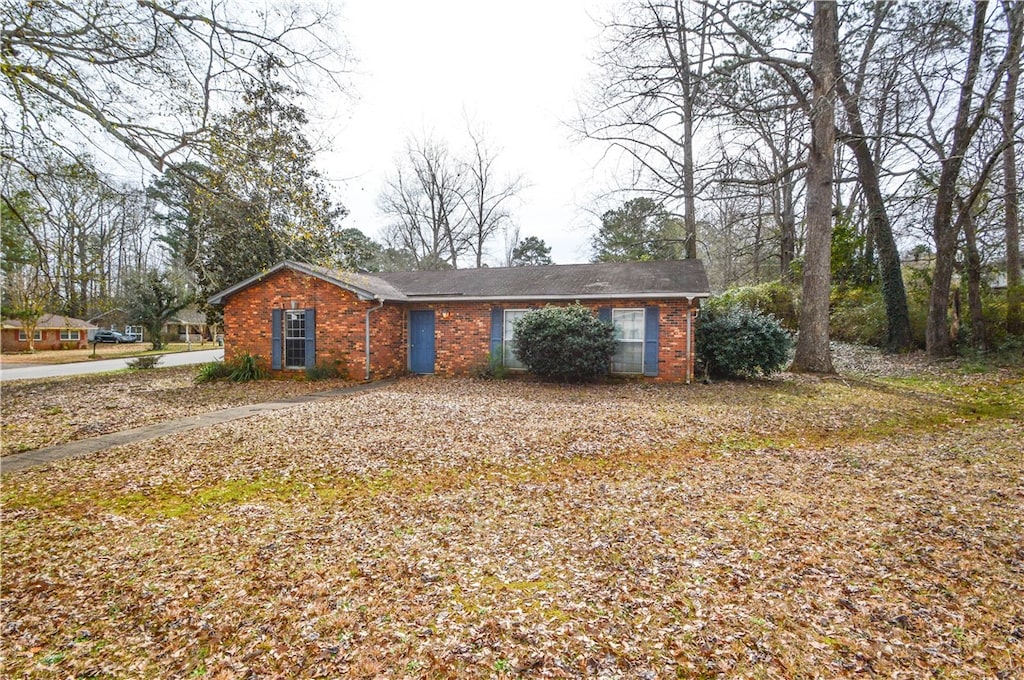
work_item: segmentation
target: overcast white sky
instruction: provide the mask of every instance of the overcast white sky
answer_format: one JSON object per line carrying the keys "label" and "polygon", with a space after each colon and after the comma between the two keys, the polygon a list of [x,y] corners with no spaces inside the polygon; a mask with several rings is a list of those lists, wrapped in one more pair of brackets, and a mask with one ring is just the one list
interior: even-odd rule
{"label": "overcast white sky", "polygon": [[[521,0],[514,2],[491,2],[484,0],[392,0],[349,0],[341,11],[343,31],[357,63],[354,78],[356,100],[338,103],[337,119],[327,126],[335,136],[332,152],[321,157],[324,172],[351,213],[345,223],[377,238],[384,221],[377,208],[377,198],[409,135],[431,134],[447,141],[453,152],[466,142],[465,117],[484,130],[490,146],[501,149],[498,166],[503,173],[522,174],[531,187],[521,192],[521,204],[513,208],[522,236],[537,235],[553,247],[552,257],[558,264],[589,260],[589,238],[599,219],[586,211],[593,197],[608,186],[596,166],[602,147],[572,142],[570,129],[563,123],[575,117],[577,99],[585,93],[598,29],[591,16],[603,3],[574,0]],[[491,261],[497,263],[501,245],[496,245]]]}

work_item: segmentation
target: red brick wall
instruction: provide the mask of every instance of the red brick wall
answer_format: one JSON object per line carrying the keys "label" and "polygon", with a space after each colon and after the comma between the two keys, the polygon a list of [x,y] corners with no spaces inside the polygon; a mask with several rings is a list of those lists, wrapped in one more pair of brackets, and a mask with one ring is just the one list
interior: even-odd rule
{"label": "red brick wall", "polygon": [[[60,329],[36,329],[42,333],[42,339],[34,342],[34,350],[84,349],[88,347],[88,330],[79,330],[80,340],[60,341]],[[28,341],[18,341],[18,329],[3,329],[1,345],[3,351],[15,352],[20,351],[28,351]]]}
{"label": "red brick wall", "polygon": [[[499,306],[503,309],[520,309],[537,308],[552,304],[563,306],[569,303],[554,303],[543,301],[528,301],[496,305],[485,303],[462,303],[427,305],[416,309],[432,308],[436,310],[437,372],[443,374],[455,374],[464,373],[474,366],[486,363],[489,351],[491,308]],[[596,313],[600,307],[621,308],[641,308],[655,304],[659,306],[659,336],[658,377],[645,380],[664,382],[686,381],[693,348],[693,337],[687,337],[687,309],[693,316],[698,308],[696,301],[691,305],[685,300],[664,300],[656,302],[636,299],[581,303]]]}
{"label": "red brick wall", "polygon": [[[260,356],[269,368],[272,348],[271,309],[312,308],[316,310],[316,362],[335,363],[353,379],[362,379],[365,375],[365,321],[367,309],[378,306],[376,302],[358,300],[356,295],[320,279],[289,270],[281,270],[263,281],[237,292],[228,299],[224,309],[225,359],[230,360],[239,353],[246,352]],[[404,314],[391,305],[371,314],[371,369],[376,379],[405,371],[404,346]],[[292,369],[276,372],[283,376],[296,374]]]}
{"label": "red brick wall", "polygon": [[[283,269],[265,280],[236,293],[228,299],[224,314],[226,360],[244,351],[261,356],[269,367],[271,352],[271,309],[316,308],[316,361],[339,364],[352,378],[361,379],[365,376],[365,325],[366,311],[377,306],[376,302],[360,301],[354,294],[317,278]],[[487,361],[490,343],[492,303],[453,302],[416,305],[389,303],[371,314],[371,365],[373,379],[404,373],[408,366],[408,312],[412,310],[435,310],[436,373],[444,375],[464,374]],[[660,317],[658,371],[657,381],[686,381],[694,340],[687,335],[687,310],[692,316],[698,307],[695,301],[691,306],[684,300],[659,301]],[[616,308],[641,308],[652,303],[644,299],[584,303],[596,313],[601,306]],[[501,304],[502,309],[520,309],[545,306],[546,301]],[[295,371],[279,371],[283,375],[294,375]]]}

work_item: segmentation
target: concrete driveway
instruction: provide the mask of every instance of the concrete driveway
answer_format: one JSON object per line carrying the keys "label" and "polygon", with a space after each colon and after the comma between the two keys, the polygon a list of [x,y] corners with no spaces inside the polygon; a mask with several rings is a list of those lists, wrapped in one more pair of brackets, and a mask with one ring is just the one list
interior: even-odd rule
{"label": "concrete driveway", "polygon": [[[123,358],[52,365],[27,366],[12,368],[0,368],[0,383],[13,380],[57,377],[99,373],[124,369],[133,358]],[[158,367],[168,367],[200,364],[223,359],[223,348],[211,349],[161,355]]]}

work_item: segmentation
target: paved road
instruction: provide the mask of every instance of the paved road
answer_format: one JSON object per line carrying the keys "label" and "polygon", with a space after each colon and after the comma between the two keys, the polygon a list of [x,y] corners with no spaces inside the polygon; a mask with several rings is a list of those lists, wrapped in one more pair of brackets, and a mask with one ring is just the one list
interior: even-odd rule
{"label": "paved road", "polygon": [[[131,358],[125,359],[113,359],[50,365],[27,366],[12,368],[0,368],[0,382],[22,379],[30,379],[67,376],[105,372],[124,369]],[[223,348],[200,350],[162,355],[157,366],[164,367],[190,365],[206,363],[223,358]]]}

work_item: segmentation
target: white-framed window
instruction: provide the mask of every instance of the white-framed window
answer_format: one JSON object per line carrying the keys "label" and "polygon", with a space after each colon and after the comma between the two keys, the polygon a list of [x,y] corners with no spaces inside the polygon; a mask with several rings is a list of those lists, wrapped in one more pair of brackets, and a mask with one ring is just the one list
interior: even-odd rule
{"label": "white-framed window", "polygon": [[81,336],[79,330],[62,329],[60,332],[60,341],[79,341]]}
{"label": "white-framed window", "polygon": [[306,319],[305,310],[285,310],[284,317],[285,332],[284,337],[284,349],[285,361],[284,366],[289,369],[304,368],[306,364],[306,346],[305,342],[306,330]]}
{"label": "white-framed window", "polygon": [[510,310],[504,310],[503,332],[502,337],[503,341],[502,346],[503,355],[502,360],[505,367],[513,369],[526,369],[525,365],[517,359],[514,353],[514,322],[531,310],[525,309]]}
{"label": "white-framed window", "polygon": [[[18,340],[21,342],[27,342],[27,333],[23,330],[18,330]],[[42,341],[42,331],[38,329],[34,331],[34,341]]]}
{"label": "white-framed window", "polygon": [[623,374],[638,374],[643,373],[644,337],[644,330],[645,312],[643,308],[638,309],[612,309],[612,322],[615,330],[616,350],[612,359],[611,372]]}

